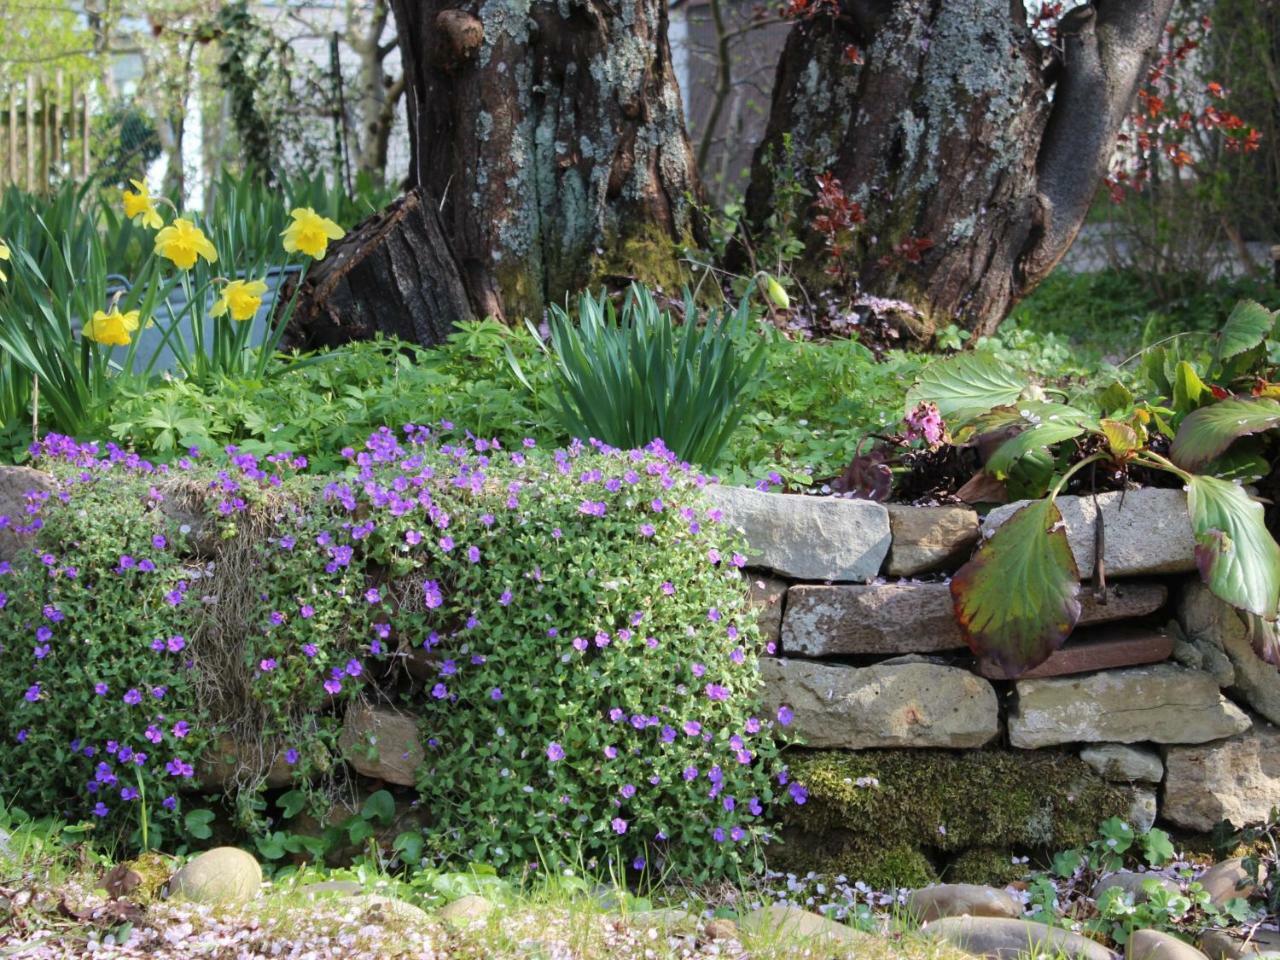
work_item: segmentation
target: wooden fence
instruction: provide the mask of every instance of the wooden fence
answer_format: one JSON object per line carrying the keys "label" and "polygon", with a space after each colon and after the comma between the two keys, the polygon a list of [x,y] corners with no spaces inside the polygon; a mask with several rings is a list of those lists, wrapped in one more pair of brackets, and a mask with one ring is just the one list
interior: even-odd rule
{"label": "wooden fence", "polygon": [[29,75],[8,85],[7,93],[0,93],[0,187],[13,183],[32,191],[44,191],[64,179],[86,179],[90,170],[90,93],[88,85],[67,82],[60,71],[51,76]]}

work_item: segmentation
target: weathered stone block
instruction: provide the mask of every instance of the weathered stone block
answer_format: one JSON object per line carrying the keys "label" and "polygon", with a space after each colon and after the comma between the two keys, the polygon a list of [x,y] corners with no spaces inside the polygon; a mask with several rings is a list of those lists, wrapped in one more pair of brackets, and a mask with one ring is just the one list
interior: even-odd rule
{"label": "weathered stone block", "polygon": [[0,518],[8,518],[0,521],[0,561],[12,561],[25,544],[30,543],[30,535],[16,531],[29,525],[34,516],[27,511],[32,502],[30,493],[42,494],[51,492],[55,487],[53,479],[47,474],[31,468],[15,466],[0,466]]}
{"label": "weathered stone block", "polygon": [[1125,624],[1072,635],[1064,647],[1054,652],[1041,664],[1020,674],[1012,675],[994,662],[983,658],[978,659],[977,669],[980,674],[991,679],[1029,679],[1066,676],[1107,669],[1113,669],[1160,662],[1169,659],[1175,642],[1167,633]]}
{"label": "weathered stone block", "polygon": [[416,768],[423,762],[425,755],[419,736],[416,719],[412,716],[387,709],[361,706],[348,709],[339,740],[339,748],[347,760],[361,775],[404,786],[414,786]]}
{"label": "weathered stone block", "polygon": [[782,619],[788,584],[785,580],[755,571],[747,571],[751,604],[758,611],[758,622],[762,641],[765,645],[774,644],[774,653],[780,640]]}
{"label": "weathered stone block", "polygon": [[969,508],[954,506],[923,507],[887,504],[893,541],[889,551],[885,571],[888,576],[911,576],[961,565],[981,537],[977,513]]}
{"label": "weathered stone block", "polygon": [[1280,805],[1280,729],[1259,721],[1248,732],[1215,742],[1194,746],[1172,746],[1165,753],[1166,772],[1162,816],[1171,823],[1194,830],[1207,832],[1225,818],[1238,827],[1264,821],[1273,807]]}
{"label": "weathered stone block", "polygon": [[1102,744],[1084,748],[1080,754],[1081,759],[1105,779],[1112,782],[1136,782],[1158,784],[1163,779],[1164,769],[1162,758],[1154,750],[1121,744]]}
{"label": "weathered stone block", "polygon": [[1212,676],[1170,664],[1160,664],[1066,678],[1017,681],[1017,704],[1009,716],[1010,743],[1019,748],[1034,748],[1074,742],[1112,742],[1201,743],[1240,733],[1250,727],[1249,717],[1222,696]]}
{"label": "weathered stone block", "polygon": [[787,577],[806,580],[867,581],[877,576],[888,551],[891,539],[887,509],[872,501],[769,493],[741,487],[711,484],[704,490],[711,507],[720,510],[726,523],[742,530],[749,546],[748,557],[751,565],[765,567]]}
{"label": "weathered stone block", "polygon": [[858,749],[877,747],[978,747],[992,740],[1000,730],[996,693],[988,682],[963,669],[924,662],[885,664],[861,668],[829,665],[805,661],[763,658],[760,669],[765,681],[765,700],[771,713],[784,704],[793,709],[795,729],[807,746]]}
{"label": "weathered stone block", "polygon": [[[1097,494],[1097,508],[1092,497],[1060,496],[1056,501],[1061,512],[1072,551],[1083,579],[1092,576],[1095,535],[1095,520],[1100,506],[1104,520],[1105,538],[1104,560],[1107,574],[1112,577],[1187,572],[1195,569],[1194,542],[1186,504],[1186,493],[1180,489],[1142,488]],[[983,521],[983,533],[988,536],[1028,501],[1020,501],[993,509]]]}
{"label": "weathered stone block", "polygon": [[1258,657],[1253,648],[1250,636],[1250,630],[1275,631],[1276,626],[1238,611],[1212,594],[1203,583],[1194,581],[1187,584],[1178,603],[1178,617],[1183,629],[1191,641],[1210,645],[1224,653],[1232,668],[1227,675],[1232,692],[1272,723],[1280,723],[1280,670]]}
{"label": "weathered stone block", "polygon": [[[814,657],[871,654],[926,653],[964,647],[964,641],[954,617],[949,585],[940,583],[892,583],[886,584],[794,585],[788,592],[782,626],[782,648],[786,653]],[[1097,604],[1090,595],[1082,597],[1081,626],[1143,616],[1161,608],[1167,597],[1167,588],[1161,583],[1135,582],[1117,585],[1110,593],[1107,605]]]}

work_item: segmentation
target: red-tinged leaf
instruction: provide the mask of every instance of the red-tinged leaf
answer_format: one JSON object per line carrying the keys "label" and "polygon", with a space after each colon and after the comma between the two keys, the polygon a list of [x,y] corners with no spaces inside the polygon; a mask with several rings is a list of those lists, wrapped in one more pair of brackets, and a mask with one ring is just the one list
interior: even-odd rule
{"label": "red-tinged leaf", "polygon": [[1188,505],[1193,533],[1196,540],[1196,561],[1203,580],[1214,594],[1234,607],[1275,621],[1280,603],[1280,548],[1265,527],[1263,505],[1250,498],[1240,485],[1208,476],[1191,476],[1188,481]]}
{"label": "red-tinged leaf", "polygon": [[1048,499],[1033,502],[1015,512],[956,574],[950,586],[956,618],[967,643],[976,655],[994,660],[1011,677],[1039,665],[1064,643],[1080,617],[1079,573],[1057,505]]}
{"label": "red-tinged leaf", "polygon": [[1176,434],[1170,452],[1171,459],[1182,468],[1196,471],[1223,453],[1238,438],[1268,430],[1280,424],[1280,404],[1272,399],[1237,396],[1199,408],[1186,416]]}

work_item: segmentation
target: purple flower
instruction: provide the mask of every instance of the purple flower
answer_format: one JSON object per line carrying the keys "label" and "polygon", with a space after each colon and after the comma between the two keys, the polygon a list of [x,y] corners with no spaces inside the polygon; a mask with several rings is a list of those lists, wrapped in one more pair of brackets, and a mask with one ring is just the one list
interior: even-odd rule
{"label": "purple flower", "polygon": [[724,701],[728,699],[729,695],[727,688],[719,684],[709,683],[704,688],[706,696],[713,701]]}
{"label": "purple flower", "polygon": [[166,809],[171,811],[176,809],[177,805],[177,798],[173,795],[168,795],[162,802],[162,806]]}
{"label": "purple flower", "polygon": [[354,658],[349,660],[345,666],[345,673],[351,677],[358,677],[362,672],[362,666],[360,662]]}
{"label": "purple flower", "polygon": [[183,636],[179,635],[173,635],[166,642],[166,649],[170,652],[178,652],[185,648],[185,640]]}
{"label": "purple flower", "polygon": [[481,557],[481,552],[476,546],[470,546],[467,552],[467,556],[470,563],[478,563]]}
{"label": "purple flower", "polygon": [[423,583],[423,588],[424,598],[426,605],[429,609],[434,609],[440,607],[443,602],[443,596],[439,584],[433,580],[428,580]]}
{"label": "purple flower", "polygon": [[712,832],[713,839],[718,843],[723,843],[726,838],[723,828],[717,827]]}
{"label": "purple flower", "polygon": [[557,762],[564,759],[565,752],[562,746],[557,742],[552,742],[547,746],[546,754],[550,762]]}
{"label": "purple flower", "polygon": [[186,737],[190,730],[190,726],[188,722],[184,720],[180,720],[173,725],[172,729],[172,733],[175,737],[180,739]]}
{"label": "purple flower", "polygon": [[294,748],[288,748],[285,753],[285,760],[288,765],[296,765],[299,759],[299,752]]}
{"label": "purple flower", "polygon": [[605,747],[603,751],[606,758],[609,759],[615,759],[618,755],[618,751],[616,747],[610,745]]}
{"label": "purple flower", "polygon": [[439,700],[445,699],[448,695],[448,688],[444,683],[438,682],[432,687],[431,696],[436,699]]}
{"label": "purple flower", "polygon": [[317,648],[315,644],[307,643],[302,645],[302,651],[307,658],[314,658],[317,653]]}
{"label": "purple flower", "polygon": [[620,789],[621,797],[629,799],[635,796],[636,792],[636,787],[631,784],[625,784]]}
{"label": "purple flower", "polygon": [[382,598],[380,592],[375,588],[371,588],[365,592],[365,600],[370,604],[375,604],[380,602]]}
{"label": "purple flower", "polygon": [[455,545],[452,537],[446,535],[440,538],[438,542],[441,549],[445,552],[451,551]]}
{"label": "purple flower", "polygon": [[334,678],[326,679],[323,685],[325,691],[331,695],[335,695],[342,691],[342,685],[340,680]]}
{"label": "purple flower", "polygon": [[157,534],[152,537],[151,543],[154,549],[161,550],[165,549],[167,542],[165,537],[161,534]]}
{"label": "purple flower", "polygon": [[491,700],[496,702],[502,700],[504,695],[500,687],[495,686],[491,690],[489,695]]}
{"label": "purple flower", "polygon": [[691,737],[700,735],[702,728],[699,722],[689,720],[691,721],[685,721],[682,726],[683,731],[686,735]]}
{"label": "purple flower", "polygon": [[277,661],[273,658],[263,658],[259,664],[259,669],[263,672],[270,672],[275,670],[277,666]]}
{"label": "purple flower", "polygon": [[124,703],[131,705],[135,705],[141,702],[142,698],[141,693],[135,688],[130,688],[122,698]]}
{"label": "purple flower", "polygon": [[106,817],[109,812],[109,808],[101,801],[97,802],[92,811],[93,815],[100,818]]}
{"label": "purple flower", "polygon": [[310,619],[315,613],[314,607],[309,604],[303,604],[299,612],[302,619]]}
{"label": "purple flower", "polygon": [[640,526],[640,534],[646,538],[655,536],[656,529],[651,523],[645,523]]}
{"label": "purple flower", "polygon": [[614,818],[611,822],[612,828],[616,834],[621,835],[626,834],[628,827],[628,823],[625,819],[619,818]]}
{"label": "purple flower", "polygon": [[512,602],[513,596],[510,590],[505,590],[501,595],[499,599],[500,606],[507,606]]}
{"label": "purple flower", "polygon": [[797,782],[792,782],[789,787],[789,793],[793,801],[798,805],[802,805],[806,803],[808,798],[808,791],[804,786]]}
{"label": "purple flower", "polygon": [[778,708],[777,715],[778,723],[785,727],[790,725],[794,718],[793,710],[788,705],[784,704]]}

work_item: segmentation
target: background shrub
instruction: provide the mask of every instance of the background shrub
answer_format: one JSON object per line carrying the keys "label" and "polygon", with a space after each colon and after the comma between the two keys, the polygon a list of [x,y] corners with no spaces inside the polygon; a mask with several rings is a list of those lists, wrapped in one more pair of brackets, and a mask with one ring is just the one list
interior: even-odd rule
{"label": "background shrub", "polygon": [[[158,469],[128,454],[50,438],[36,457],[58,477],[59,492],[31,501],[37,539],[0,578],[6,605],[0,636],[0,759],[22,807],[42,813],[94,817],[134,837],[145,813],[153,831],[207,832],[197,769],[223,738],[255,747],[226,805],[238,814],[238,826],[263,835],[307,794],[317,801],[344,767],[334,762],[340,717],[352,700],[392,702],[417,712],[428,759],[419,772],[418,795],[432,822],[424,837],[427,856],[517,866],[584,859],[628,869],[661,862],[689,876],[725,875],[753,865],[788,778],[777,768],[774,723],[758,714],[757,633],[739,568],[745,561],[697,495],[702,479],[660,447],[628,452],[577,445],[552,454],[475,439],[439,440],[426,428],[408,427],[403,436],[380,430],[340,475],[308,476],[299,457],[258,458],[235,449],[222,467],[187,458]],[[263,793],[263,773],[282,760],[294,778],[288,794]],[[410,656],[434,673],[424,684],[401,667]]]}

